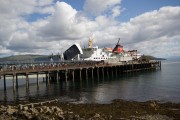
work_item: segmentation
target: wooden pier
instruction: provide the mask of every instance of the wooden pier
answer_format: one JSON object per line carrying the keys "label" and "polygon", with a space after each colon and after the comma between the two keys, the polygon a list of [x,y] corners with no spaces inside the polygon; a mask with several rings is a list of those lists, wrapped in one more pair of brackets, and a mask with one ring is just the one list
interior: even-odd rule
{"label": "wooden pier", "polygon": [[36,75],[37,79],[37,88],[39,88],[39,76],[40,74],[44,74],[47,76],[44,78],[46,81],[47,85],[49,85],[51,81],[55,81],[58,83],[62,81],[63,80],[67,82],[68,80],[72,80],[73,81],[77,79],[81,80],[91,78],[93,79],[95,76],[99,78],[100,76],[104,77],[105,75],[108,76],[112,75],[111,76],[131,72],[136,72],[144,70],[152,70],[161,69],[161,61],[141,62],[136,62],[121,63],[117,64],[113,64],[101,62],[85,62],[69,64],[65,63],[48,64],[43,66],[39,65],[34,66],[34,65],[29,66],[24,68],[17,68],[16,66],[12,66],[9,68],[5,69],[1,68],[0,71],[0,76],[4,81],[4,89],[6,92],[6,78],[8,77],[12,77],[13,83],[13,90],[19,89],[18,88],[18,76],[26,76],[26,87],[28,90],[29,86],[29,75]]}

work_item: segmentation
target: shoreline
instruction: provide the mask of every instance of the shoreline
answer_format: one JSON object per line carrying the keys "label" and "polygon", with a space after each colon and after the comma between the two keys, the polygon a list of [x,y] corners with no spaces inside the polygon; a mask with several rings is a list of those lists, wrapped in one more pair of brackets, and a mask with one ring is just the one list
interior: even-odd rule
{"label": "shoreline", "polygon": [[88,119],[95,120],[99,119],[100,120],[113,119],[111,120],[118,119],[127,119],[146,120],[151,119],[156,120],[160,119],[164,120],[179,119],[180,117],[180,103],[176,103],[168,102],[163,103],[156,101],[149,101],[143,102],[129,101],[118,99],[111,101],[113,102],[108,104],[88,103],[75,103],[61,102],[57,99],[53,100],[52,100],[40,102],[24,102],[17,104],[10,103],[6,104],[2,104],[0,101],[0,119],[12,120],[16,119],[20,120],[29,119],[37,120],[46,119],[62,119],[77,120],[81,119],[84,120]]}

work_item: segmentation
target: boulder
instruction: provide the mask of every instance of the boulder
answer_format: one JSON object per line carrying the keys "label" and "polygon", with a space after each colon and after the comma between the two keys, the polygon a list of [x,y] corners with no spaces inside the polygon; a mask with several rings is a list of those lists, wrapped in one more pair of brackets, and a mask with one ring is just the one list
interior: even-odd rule
{"label": "boulder", "polygon": [[7,114],[11,115],[18,110],[16,109],[14,109],[10,107],[6,110]]}
{"label": "boulder", "polygon": [[64,116],[60,114],[58,114],[58,119],[61,120],[65,120]]}
{"label": "boulder", "polygon": [[28,106],[26,106],[22,108],[24,109],[22,110],[27,111],[28,110]]}

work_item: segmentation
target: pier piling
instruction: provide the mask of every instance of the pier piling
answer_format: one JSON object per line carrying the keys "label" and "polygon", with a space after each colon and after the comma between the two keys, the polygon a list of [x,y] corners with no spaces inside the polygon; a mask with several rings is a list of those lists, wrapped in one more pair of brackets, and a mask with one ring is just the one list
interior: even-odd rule
{"label": "pier piling", "polygon": [[6,91],[6,75],[4,75],[4,91]]}
{"label": "pier piling", "polygon": [[18,89],[18,74],[16,74],[16,89]]}
{"label": "pier piling", "polygon": [[52,67],[46,66],[41,69],[37,68],[39,67],[32,69],[27,68],[20,70],[22,69],[16,69],[12,70],[12,69],[0,71],[0,74],[1,78],[4,78],[4,89],[6,92],[6,77],[12,76],[13,84],[13,91],[18,90],[18,76],[22,76],[22,75],[26,76],[26,87],[28,90],[29,86],[29,80],[30,82],[29,75],[37,74],[37,88],[39,88],[39,74],[44,74],[46,75],[45,78],[43,76],[43,81],[46,80],[46,84],[50,85],[50,80],[55,80],[55,78],[58,85],[59,81],[64,79],[67,83],[67,80],[73,80],[73,81],[77,78],[79,78],[79,80],[85,79],[88,80],[90,76],[90,78],[94,79],[94,76],[96,76],[98,80],[102,76],[104,80],[105,75],[106,76],[109,78],[110,74],[112,77],[116,75],[117,77],[119,73],[121,73],[136,72],[144,70],[155,70],[160,69],[161,71],[161,61],[154,61],[150,62],[144,61],[135,61],[131,62],[124,62],[117,64],[105,63],[97,62],[92,64],[92,62],[88,63],[83,63],[83,62],[79,64],[73,63],[74,65],[71,64],[63,66],[54,66]]}
{"label": "pier piling", "polygon": [[39,75],[37,71],[37,88],[39,88]]}

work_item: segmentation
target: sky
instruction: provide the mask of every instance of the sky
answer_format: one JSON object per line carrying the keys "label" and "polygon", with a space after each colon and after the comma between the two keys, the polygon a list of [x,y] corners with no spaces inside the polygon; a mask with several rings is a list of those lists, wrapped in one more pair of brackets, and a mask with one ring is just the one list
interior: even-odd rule
{"label": "sky", "polygon": [[136,49],[140,54],[151,55],[157,57],[169,58],[172,57],[180,57],[180,0],[107,0],[1,0],[0,9],[0,57],[15,55],[30,54],[40,54],[46,55],[62,53],[72,45],[75,43],[81,43],[82,47],[87,46],[89,37],[94,39],[94,45],[101,47],[114,47],[120,37],[120,42],[123,46],[125,50],[132,50]]}

